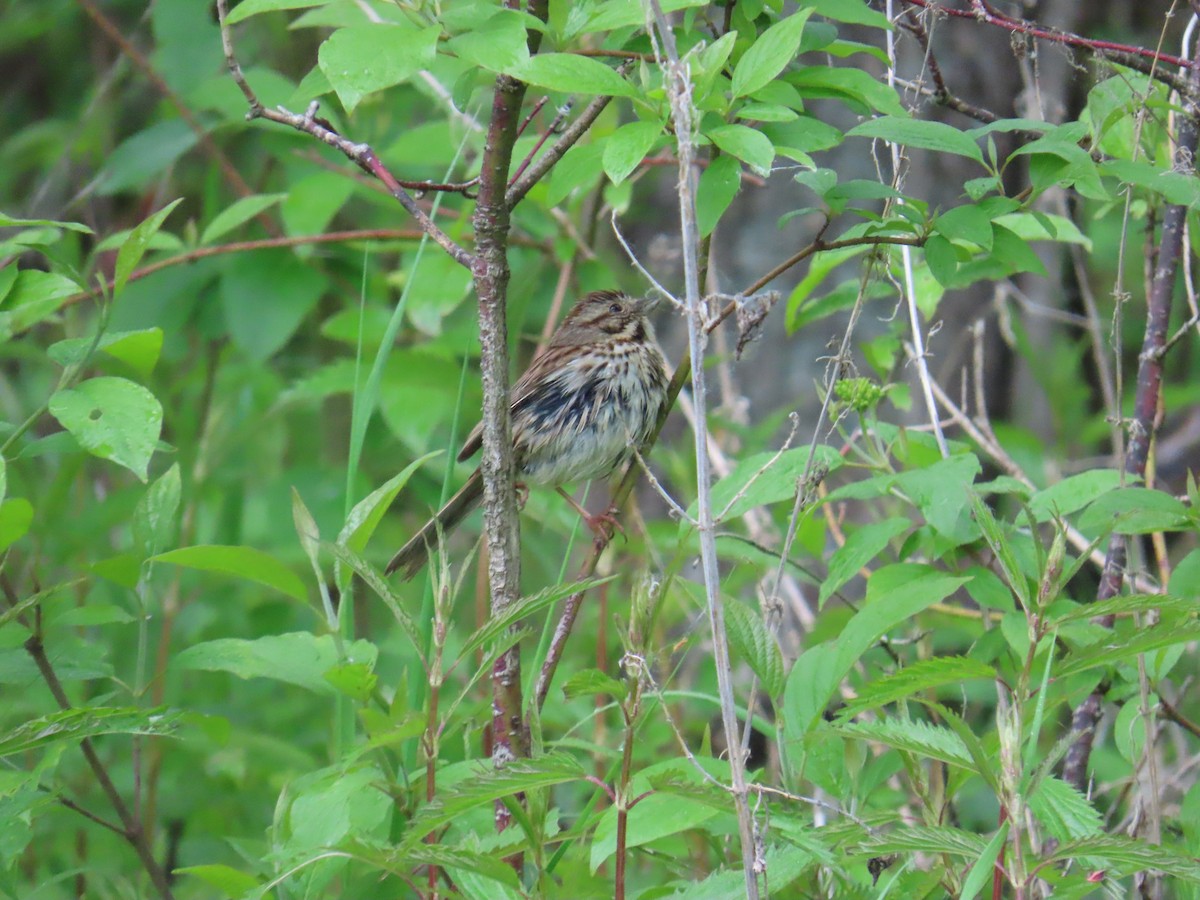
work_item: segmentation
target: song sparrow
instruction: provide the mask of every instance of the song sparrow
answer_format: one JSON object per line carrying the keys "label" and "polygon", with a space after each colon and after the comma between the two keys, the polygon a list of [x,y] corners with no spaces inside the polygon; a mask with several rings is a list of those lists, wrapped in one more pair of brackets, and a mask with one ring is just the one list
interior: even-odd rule
{"label": "song sparrow", "polygon": [[[519,481],[554,486],[580,513],[584,513],[560,485],[606,477],[649,437],[664,402],[668,380],[663,357],[647,315],[657,305],[657,299],[636,299],[615,290],[590,293],[573,307],[547,345],[513,387],[510,394],[511,424]],[[448,535],[479,502],[483,493],[481,472],[477,467],[466,483],[388,563],[387,574],[402,568],[405,579],[412,578],[425,562],[430,548],[438,542],[438,530]],[[481,448],[482,430],[478,424],[466,441],[457,459],[464,462]]]}

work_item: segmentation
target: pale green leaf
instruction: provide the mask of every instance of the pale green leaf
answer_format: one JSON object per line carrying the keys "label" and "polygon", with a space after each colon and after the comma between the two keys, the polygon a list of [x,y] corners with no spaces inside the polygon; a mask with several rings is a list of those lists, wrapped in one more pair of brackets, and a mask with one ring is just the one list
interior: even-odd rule
{"label": "pale green leaf", "polygon": [[240,578],[244,578],[280,591],[286,595],[302,602],[307,602],[307,591],[304,583],[295,572],[264,551],[252,547],[216,545],[198,545],[177,549],[151,557],[151,561],[168,563],[198,570],[215,572]]}
{"label": "pale green leaf", "polygon": [[735,98],[751,94],[765,86],[777,77],[798,53],[805,24],[813,11],[810,6],[793,13],[765,30],[744,53],[734,69],[731,86],[732,93]]}
{"label": "pale green leaf", "polygon": [[143,386],[123,378],[101,377],[87,380],[72,388],[60,390],[50,397],[49,411],[86,451],[98,457],[110,460],[129,469],[143,481],[147,480],[149,462],[157,446],[163,418],[162,406],[152,393]]}

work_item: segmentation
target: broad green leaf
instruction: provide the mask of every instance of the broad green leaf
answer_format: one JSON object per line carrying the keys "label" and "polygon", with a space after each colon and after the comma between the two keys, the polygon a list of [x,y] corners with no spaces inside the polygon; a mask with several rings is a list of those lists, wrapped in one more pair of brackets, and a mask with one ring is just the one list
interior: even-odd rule
{"label": "broad green leaf", "polygon": [[[772,844],[765,849],[764,864],[768,873],[772,896],[781,895],[791,896],[792,892],[785,890],[795,883],[815,864],[820,861],[814,850],[808,847],[785,844]],[[668,896],[675,900],[727,900],[745,895],[745,876],[740,866],[724,866],[707,875],[700,881],[688,881],[676,892]],[[815,872],[810,877],[815,878]]]}
{"label": "broad green leaf", "polygon": [[923,248],[926,263],[930,272],[936,281],[943,286],[952,284],[958,265],[958,253],[950,241],[938,234],[932,234],[927,239]]}
{"label": "broad green leaf", "polygon": [[995,223],[1010,230],[1025,241],[1046,240],[1079,244],[1090,253],[1092,246],[1092,240],[1084,235],[1075,224],[1065,217],[1040,211],[1011,213],[996,217]]}
{"label": "broad green leaf", "polygon": [[933,221],[932,226],[934,230],[950,241],[965,240],[986,251],[991,248],[993,241],[993,232],[990,216],[979,207],[971,204],[953,208],[937,216]]}
{"label": "broad green leaf", "polygon": [[92,338],[75,338],[58,341],[49,347],[46,355],[65,368],[81,365],[86,361],[88,352],[93,347],[127,364],[141,376],[148,376],[157,364],[163,344],[163,332],[160,327],[133,331],[109,332],[102,334],[98,343]]}
{"label": "broad green leaf", "polygon": [[898,564],[878,569],[868,581],[866,602],[847,624],[835,640],[806,650],[797,660],[788,676],[783,707],[788,737],[802,738],[820,717],[838,685],[863,654],[891,629],[910,620],[927,607],[944,599],[969,579],[947,576],[929,567],[911,564]]}
{"label": "broad green leaf", "polygon": [[612,68],[595,59],[566,53],[545,53],[536,55],[512,74],[528,83],[539,87],[564,93],[572,93],[635,97],[640,92]]}
{"label": "broad green leaf", "polygon": [[120,295],[131,274],[143,256],[151,239],[160,229],[166,219],[183,198],[178,198],[165,206],[142,222],[133,229],[118,252],[114,273],[113,290],[114,296]]}
{"label": "broad green leaf", "polygon": [[602,157],[604,150],[603,144],[575,144],[559,161],[552,170],[546,197],[546,202],[551,206],[559,205],[573,190],[582,186],[591,186],[600,176],[603,170]]}
{"label": "broad green leaf", "polygon": [[150,561],[167,563],[197,570],[216,572],[240,578],[244,578],[280,591],[286,595],[302,602],[307,602],[307,591],[304,583],[295,572],[264,551],[252,547],[215,545],[198,545],[177,549],[152,557]]}
{"label": "broad green leaf", "polygon": [[846,704],[839,712],[839,718],[850,719],[864,711],[912,697],[919,693],[948,685],[957,685],[967,681],[980,679],[993,680],[998,676],[994,668],[969,657],[956,656],[918,660],[896,672],[873,681],[859,688],[857,697]]}
{"label": "broad green leaf", "polygon": [[807,0],[807,5],[811,6],[816,14],[837,21],[880,28],[886,30],[892,30],[892,26],[885,14],[869,7],[864,0]]}
{"label": "broad green leaf", "polygon": [[229,25],[235,24],[251,16],[264,12],[307,8],[319,6],[332,2],[332,0],[242,0],[229,14],[226,20]]}
{"label": "broad green leaf", "polygon": [[797,54],[806,22],[813,11],[810,7],[795,12],[764,31],[744,53],[734,69],[731,85],[732,94],[735,98],[750,94],[765,86],[778,76]]}
{"label": "broad green leaf", "polygon": [[317,303],[327,284],[323,275],[284,248],[237,255],[224,264],[224,274],[219,283],[219,299],[232,342],[254,361],[264,361],[283,347]]}
{"label": "broad green leaf", "polygon": [[68,277],[57,273],[26,269],[18,272],[0,310],[0,342],[22,332],[53,315],[62,307],[67,299],[81,292],[80,286]]}
{"label": "broad green leaf", "polygon": [[72,388],[60,390],[50,397],[49,411],[86,451],[98,457],[110,460],[129,469],[143,481],[147,480],[149,462],[157,446],[162,424],[163,411],[161,405],[151,392],[140,385],[122,378],[102,377],[87,380]]}
{"label": "broad green leaf", "polygon": [[964,883],[958,900],[973,900],[980,891],[993,879],[997,860],[1006,842],[1011,823],[1006,820],[988,842],[982,853],[972,866]]}
{"label": "broad green leaf", "polygon": [[741,169],[737,160],[730,156],[722,155],[712,161],[700,175],[696,198],[697,223],[702,238],[711,234],[723,214],[729,206],[740,189]]}
{"label": "broad green leaf", "polygon": [[277,193],[243,197],[216,215],[203,232],[200,239],[201,245],[208,244],[235,229],[267,209],[285,199],[288,193]]}
{"label": "broad green leaf", "polygon": [[4,501],[7,491],[7,465],[3,456],[0,456],[0,502]]}
{"label": "broad green leaf", "polygon": [[909,115],[894,90],[867,71],[849,67],[808,66],[786,75],[787,80],[798,89],[804,97],[824,97],[840,99],[855,108],[865,112],[872,109],[890,116],[903,117]]}
{"label": "broad green leaf", "polygon": [[0,736],[0,757],[6,757],[46,747],[57,742],[65,741],[73,745],[86,738],[106,734],[168,735],[175,731],[180,722],[180,714],[168,712],[165,707],[145,709],[130,707],[83,707],[60,711],[26,721],[12,731]]}
{"label": "broad green leaf", "polygon": [[1037,522],[1045,522],[1057,516],[1067,516],[1083,508],[1105,494],[1117,489],[1122,484],[1122,473],[1113,469],[1094,469],[1064,479],[1034,494],[1029,500],[1027,508]]}
{"label": "broad green leaf", "polygon": [[[177,874],[186,874],[220,891],[228,897],[242,897],[260,886],[260,881],[255,877],[225,864],[204,864],[176,868],[172,871]],[[310,0],[310,2],[322,2],[322,0]],[[246,0],[247,4],[253,0]]]}
{"label": "broad green leaf", "polygon": [[[1051,621],[1056,627],[1071,622],[1089,620],[1100,616],[1117,615],[1154,610],[1164,611],[1169,610],[1184,613],[1195,612],[1197,608],[1197,600],[1195,596],[1177,596],[1162,594],[1133,594],[1114,597],[1107,600],[1081,604],[1075,606],[1067,612],[1057,615]],[[1055,605],[1055,612],[1060,608]]]}
{"label": "broad green leaf", "polygon": [[110,195],[145,185],[157,177],[195,146],[199,139],[197,132],[179,117],[159,121],[126,139],[109,153],[102,168],[96,177],[98,194]]}
{"label": "broad green leaf", "polygon": [[912,498],[929,524],[941,535],[962,544],[976,539],[979,534],[978,527],[971,516],[972,483],[982,469],[979,459],[971,453],[956,453],[947,458],[938,460],[927,467],[907,470],[896,476],[894,484]]}
{"label": "broad green leaf", "polygon": [[[188,647],[175,656],[172,665],[179,669],[227,672],[244,679],[266,678],[293,684],[323,695],[332,695],[336,690],[324,675],[342,663],[332,635],[317,636],[305,631],[266,636],[251,640],[229,638],[210,641]],[[377,648],[365,639],[346,644],[347,661],[373,667],[377,656]]]}
{"label": "broad green leaf", "polygon": [[905,532],[913,524],[907,519],[898,517],[863,525],[850,532],[844,544],[836,549],[829,560],[828,573],[821,583],[818,600],[819,608],[823,607],[826,600],[858,573],[862,568],[886,548],[892,539]]}
{"label": "broad green leaf", "polygon": [[727,598],[724,602],[725,620],[731,645],[758,676],[768,697],[777,698],[785,686],[785,672],[782,653],[777,642],[768,632],[759,614],[737,600]]}
{"label": "broad green leaf", "polygon": [[319,66],[348,112],[352,111],[365,96],[403,82],[419,71],[432,65],[440,32],[437,26],[422,29],[383,22],[340,28],[323,42],[318,51]]}
{"label": "broad green leaf", "polygon": [[337,665],[325,672],[323,678],[339,692],[361,703],[366,703],[371,697],[378,683],[378,676],[373,670],[373,666],[362,663],[348,663]]}
{"label": "broad green leaf", "polygon": [[448,42],[447,48],[462,59],[493,72],[514,72],[529,61],[528,36],[523,15],[515,10],[503,9],[472,29],[456,36]]}
{"label": "broad green leaf", "polygon": [[132,524],[134,542],[143,556],[153,556],[161,552],[171,538],[174,530],[181,494],[181,478],[179,464],[175,463],[161,476],[150,485],[135,509]]}
{"label": "broad green leaf", "polygon": [[724,152],[743,161],[759,174],[765,176],[769,175],[775,155],[774,145],[764,134],[748,126],[733,124],[709,129],[705,133],[712,142]]}
{"label": "broad green leaf", "polygon": [[[722,519],[732,519],[755,507],[792,499],[796,495],[797,483],[808,467],[809,447],[792,448],[779,454],[764,452],[745,457],[730,474],[714,485],[712,495],[713,508]],[[822,445],[817,447],[814,469],[832,471],[840,466],[842,459],[835,449]],[[694,502],[688,513],[694,517],[696,511]]]}
{"label": "broad green leaf", "polygon": [[[580,32],[598,32],[633,26],[644,26],[647,21],[647,9],[642,0],[609,0],[598,4],[577,4],[582,14],[587,16],[586,20],[581,20],[577,29],[569,32],[571,36]],[[705,5],[705,0],[662,0],[661,7],[665,14],[676,10]]]}
{"label": "broad green leaf", "polygon": [[662,126],[660,122],[638,121],[621,126],[605,140],[602,161],[604,171],[614,183],[620,183],[639,167],[642,161],[650,152],[662,134]]}
{"label": "broad green leaf", "polygon": [[1106,493],[1094,501],[1079,519],[1079,529],[1089,534],[1102,533],[1110,531],[1120,534],[1137,534],[1186,529],[1191,523],[1186,505],[1179,500],[1163,491],[1145,487],[1127,487]]}
{"label": "broad green leaf", "polygon": [[847,132],[847,136],[859,136],[882,140],[901,145],[964,156],[982,163],[983,157],[980,148],[969,134],[944,123],[898,116],[882,116],[864,122]]}

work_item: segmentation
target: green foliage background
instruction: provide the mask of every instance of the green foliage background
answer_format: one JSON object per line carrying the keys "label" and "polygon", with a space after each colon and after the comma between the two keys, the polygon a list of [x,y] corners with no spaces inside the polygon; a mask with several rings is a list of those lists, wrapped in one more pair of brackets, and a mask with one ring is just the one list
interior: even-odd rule
{"label": "green foliage background", "polygon": [[[497,774],[489,767],[489,661],[513,640],[503,626],[520,622],[527,698],[586,544],[574,515],[552,492],[534,492],[522,517],[523,600],[509,621],[487,621],[486,586],[465,538],[413,584],[388,584],[375,570],[469,470],[448,463],[479,409],[477,322],[470,273],[429,242],[379,184],[308,134],[246,117],[210,3],[15,0],[0,15],[0,58],[13,76],[0,109],[0,588],[0,896],[21,897],[428,897],[431,867],[443,897],[737,897],[742,874],[702,591],[692,578],[698,537],[649,491],[604,560],[545,708],[527,718],[536,752]],[[1193,647],[1200,582],[1196,481],[1186,465],[1149,487],[1122,478],[1086,329],[1039,335],[1040,320],[1018,311],[1008,319],[1010,365],[1029,373],[1052,418],[1043,432],[997,416],[983,433],[955,430],[943,454],[908,380],[906,314],[892,318],[815,390],[833,392],[830,417],[778,454],[782,408],[748,424],[719,408],[713,433],[732,470],[714,486],[726,610],[741,704],[753,704],[761,852],[772,896],[978,896],[991,889],[994,862],[1019,896],[1120,894],[1149,871],[1169,896],[1196,897],[1200,876]],[[970,287],[1049,279],[1043,259],[1077,253],[1100,308],[1100,349],[1122,373],[1120,408],[1131,415],[1145,307],[1140,241],[1154,245],[1164,205],[1196,206],[1200,180],[1173,169],[1168,138],[1181,108],[1158,81],[1109,63],[1075,74],[1086,102],[1062,123],[940,115],[886,84],[885,19],[878,4],[836,0],[665,4],[690,65],[703,161],[696,206],[705,238],[720,241],[731,204],[774,171],[807,190],[788,218],[827,225],[765,328],[837,336],[856,303],[887,316],[913,250],[915,302],[926,321]],[[525,363],[562,298],[601,288],[647,289],[608,236],[608,216],[667,230],[676,218],[653,188],[674,183],[672,129],[669,104],[638,2],[549,3],[546,23],[496,3],[242,0],[231,13],[239,60],[264,105],[318,113],[406,181],[466,181],[476,175],[497,73],[531,84],[513,160],[536,156],[559,109],[569,123],[595,95],[616,98],[514,212],[508,316],[514,369]],[[854,173],[839,150],[887,155],[886,141],[938,166],[951,157],[974,166],[950,208]],[[1073,710],[1097,686],[1107,693],[1088,797],[1059,777]],[[1186,416],[1198,401],[1194,321],[1167,355],[1164,410]],[[656,445],[648,464],[679,504],[694,514],[695,478],[688,437]],[[1131,587],[1098,610],[1096,564],[1113,533],[1131,534]],[[471,190],[419,195],[452,240],[471,246]],[[136,846],[141,835],[172,884],[154,884]],[[495,834],[495,801],[506,800],[518,824]],[[526,50],[528,27],[545,30],[541,53]],[[1172,332],[1190,316],[1180,285]],[[729,355],[713,352],[712,365],[740,377]]]}

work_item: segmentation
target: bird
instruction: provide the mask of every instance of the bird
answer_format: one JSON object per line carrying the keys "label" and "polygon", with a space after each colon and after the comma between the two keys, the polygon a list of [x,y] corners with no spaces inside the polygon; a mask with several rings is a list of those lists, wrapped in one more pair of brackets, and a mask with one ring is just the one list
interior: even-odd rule
{"label": "bird", "polygon": [[[667,397],[668,377],[666,363],[648,316],[658,304],[657,298],[636,298],[618,290],[593,291],[577,301],[545,346],[510,390],[510,413],[517,479],[521,484],[553,485],[595,530],[599,521],[613,522],[610,515],[590,516],[561,488],[565,484],[589,481],[608,476],[646,442],[654,429]],[[405,581],[415,576],[442,535],[447,535],[479,504],[483,493],[481,469],[477,467],[462,488],[399,550],[387,565],[386,575],[401,569]],[[470,433],[457,457],[461,463],[469,459],[482,447],[482,423]]]}

